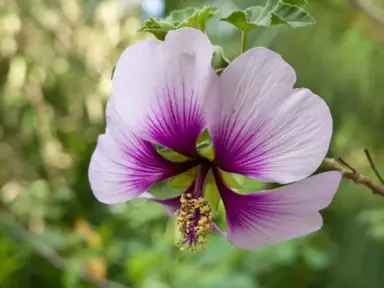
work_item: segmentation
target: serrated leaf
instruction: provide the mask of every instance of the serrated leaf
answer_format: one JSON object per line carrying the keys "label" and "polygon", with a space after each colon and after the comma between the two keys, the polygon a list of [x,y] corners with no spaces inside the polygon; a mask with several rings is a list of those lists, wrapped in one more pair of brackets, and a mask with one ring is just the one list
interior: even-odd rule
{"label": "serrated leaf", "polygon": [[299,7],[304,5],[308,3],[307,0],[282,0],[282,2],[289,4],[294,5]]}
{"label": "serrated leaf", "polygon": [[[305,1],[301,0],[267,0],[264,5],[250,7],[242,11],[235,11],[227,17],[220,19],[237,27],[241,30],[245,32],[257,29],[261,27],[267,27],[275,25],[286,24],[294,28],[307,26],[315,23],[314,18],[309,13],[297,6],[305,4]],[[262,2],[258,0],[259,4]]]}
{"label": "serrated leaf", "polygon": [[315,23],[315,19],[309,14],[301,8],[299,8],[296,6],[283,3],[279,3],[276,8],[273,14],[277,16],[284,22],[290,26],[294,28],[303,27],[314,24]]}
{"label": "serrated leaf", "polygon": [[[306,0],[280,0],[282,2],[288,4],[295,5],[299,7],[304,5],[308,3],[308,1]],[[260,6],[264,7],[269,0],[254,0],[252,3],[252,5],[256,6]],[[279,0],[278,0],[274,2],[278,2]]]}
{"label": "serrated leaf", "polygon": [[236,11],[234,12],[228,16],[219,20],[226,22],[227,22],[235,26],[241,30],[246,32],[249,31],[254,30],[260,27],[261,26],[255,25],[257,24],[252,23],[251,19],[248,18],[246,12],[244,11]]}
{"label": "serrated leaf", "polygon": [[172,12],[166,19],[176,25],[177,28],[187,27],[191,27],[200,30],[204,32],[207,22],[213,17],[217,14],[217,8],[213,6],[208,6],[201,9],[191,8],[186,8],[182,10],[177,10]]}
{"label": "serrated leaf", "polygon": [[187,19],[193,16],[197,10],[197,9],[192,7],[188,7],[183,9],[173,11],[164,19],[167,21],[169,21],[173,23],[179,23],[179,24],[183,22]]}
{"label": "serrated leaf", "polygon": [[217,9],[213,6],[209,6],[200,11],[196,11],[185,23],[181,23],[180,27],[192,27],[200,30],[205,33],[205,29],[206,25],[210,19],[214,17],[217,13]]}
{"label": "serrated leaf", "polygon": [[207,23],[211,18],[217,14],[217,9],[213,6],[208,6],[201,9],[191,8],[186,8],[181,10],[177,10],[172,12],[164,19],[159,19],[149,18],[140,29],[139,31],[143,31],[151,33],[159,40],[164,40],[166,36],[169,31],[174,30],[181,28],[188,27],[198,29],[204,32]]}
{"label": "serrated leaf", "polygon": [[173,22],[167,21],[163,19],[155,19],[150,17],[149,19],[145,21],[143,26],[139,29],[139,31],[148,32],[152,34],[158,39],[163,41],[169,31],[177,29]]}

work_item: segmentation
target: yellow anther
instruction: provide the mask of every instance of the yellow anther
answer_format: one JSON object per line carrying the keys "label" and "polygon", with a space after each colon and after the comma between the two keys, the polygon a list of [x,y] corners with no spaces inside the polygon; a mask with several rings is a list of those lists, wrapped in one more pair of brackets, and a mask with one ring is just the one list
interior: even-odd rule
{"label": "yellow anther", "polygon": [[178,229],[182,236],[184,241],[182,243],[178,243],[181,252],[185,250],[184,245],[188,246],[191,252],[196,252],[203,251],[205,248],[209,234],[208,234],[212,229],[212,225],[213,213],[207,201],[203,197],[193,198],[192,193],[182,194],[180,201],[181,205],[176,212]]}

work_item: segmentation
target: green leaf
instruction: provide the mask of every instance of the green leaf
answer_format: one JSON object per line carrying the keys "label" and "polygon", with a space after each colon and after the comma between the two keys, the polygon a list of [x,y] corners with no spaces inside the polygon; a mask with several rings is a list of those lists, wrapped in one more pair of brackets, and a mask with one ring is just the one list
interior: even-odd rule
{"label": "green leaf", "polygon": [[[304,5],[308,3],[308,1],[306,0],[280,0],[282,2],[288,4],[294,5],[299,7]],[[254,0],[252,4],[255,6],[262,6],[264,7],[269,0]],[[279,0],[278,0],[274,2],[278,2]]]}
{"label": "green leaf", "polygon": [[197,9],[192,7],[189,7],[179,10],[172,11],[165,19],[167,21],[169,21],[173,23],[177,23],[179,24],[183,22],[192,17],[195,13]]}
{"label": "green leaf", "polygon": [[157,146],[156,148],[157,152],[165,158],[173,162],[183,162],[188,160],[189,158],[168,148],[164,147],[159,147]]}
{"label": "green leaf", "polygon": [[159,40],[164,40],[166,36],[169,31],[179,29],[185,27],[191,27],[200,30],[204,32],[207,22],[213,17],[217,14],[217,9],[213,6],[208,6],[201,9],[191,8],[186,8],[181,10],[177,10],[172,12],[164,19],[159,19],[149,18],[140,29],[139,31],[143,31],[151,33]]}
{"label": "green leaf", "polygon": [[[305,4],[305,1],[301,0],[270,0],[266,1],[256,1],[261,5],[247,8],[246,10],[240,11],[236,11],[221,20],[229,23],[237,27],[241,30],[245,32],[257,29],[261,27],[268,27],[282,24],[286,24],[293,28],[302,27],[314,24],[315,22],[314,18],[299,6]],[[265,2],[264,5],[260,3]]]}
{"label": "green leaf", "polygon": [[294,28],[303,27],[310,25],[315,24],[315,19],[309,14],[301,8],[299,8],[296,6],[282,3],[278,3],[277,7],[276,8],[273,13],[275,15],[280,18],[280,20],[284,23],[285,23]]}
{"label": "green leaf", "polygon": [[177,28],[190,27],[198,29],[204,32],[207,22],[213,17],[217,14],[217,8],[213,6],[208,6],[201,9],[191,8],[186,8],[182,10],[177,10],[172,12],[166,19],[166,20],[170,21],[175,24],[176,24]]}
{"label": "green leaf", "polygon": [[299,6],[299,7],[304,5],[308,3],[307,0],[282,0],[283,3],[289,4],[297,6]]}
{"label": "green leaf", "polygon": [[249,31],[254,30],[260,27],[261,26],[255,25],[257,24],[252,23],[251,19],[248,18],[247,13],[246,15],[247,10],[243,11],[236,11],[231,14],[228,16],[219,20],[226,22],[227,22],[235,26],[241,30],[246,32]]}
{"label": "green leaf", "polygon": [[177,29],[175,25],[172,23],[168,21],[161,19],[155,19],[150,17],[149,19],[145,21],[143,27],[140,28],[139,31],[149,32],[149,33],[153,34],[156,38],[160,40],[164,40],[166,36],[169,31]]}

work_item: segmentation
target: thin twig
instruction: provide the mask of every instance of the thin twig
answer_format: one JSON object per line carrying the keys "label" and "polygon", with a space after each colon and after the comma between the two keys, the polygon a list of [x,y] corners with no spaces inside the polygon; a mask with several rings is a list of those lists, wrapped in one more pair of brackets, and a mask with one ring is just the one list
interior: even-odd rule
{"label": "thin twig", "polygon": [[[69,262],[58,254],[56,251],[38,241],[20,224],[17,221],[12,215],[11,213],[4,209],[0,207],[0,221],[7,226],[12,229],[13,234],[26,244],[38,255],[42,258],[48,261],[51,265],[60,270],[65,271],[71,270],[71,266]],[[93,284],[98,287],[103,288],[129,288],[129,287],[110,280],[106,279],[100,281],[95,279],[91,277],[87,274],[83,272],[78,272],[77,276],[87,282]]]}
{"label": "thin twig", "polygon": [[376,169],[376,165],[374,163],[373,158],[372,158],[370,153],[368,149],[364,149],[364,151],[369,162],[375,174],[381,183],[382,184],[384,185],[384,181],[377,168]]}
{"label": "thin twig", "polygon": [[349,170],[350,169],[349,167],[345,167],[339,162],[335,159],[331,158],[325,158],[321,165],[321,169],[327,171],[337,171],[341,172],[343,178],[348,180],[352,180],[354,183],[362,185],[369,189],[374,193],[379,195],[384,196],[384,186],[377,185],[374,181],[367,176],[361,175],[360,173]]}
{"label": "thin twig", "polygon": [[347,167],[354,173],[358,173],[356,169],[354,168],[340,157],[338,159],[339,163],[340,162]]}

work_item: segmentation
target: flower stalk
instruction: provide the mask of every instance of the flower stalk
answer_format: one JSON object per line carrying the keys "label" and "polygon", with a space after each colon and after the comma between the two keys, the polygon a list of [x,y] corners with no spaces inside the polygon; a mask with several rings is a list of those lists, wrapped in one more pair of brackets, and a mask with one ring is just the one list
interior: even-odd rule
{"label": "flower stalk", "polygon": [[243,53],[247,50],[247,46],[248,32],[246,31],[242,31],[241,42],[241,53]]}

